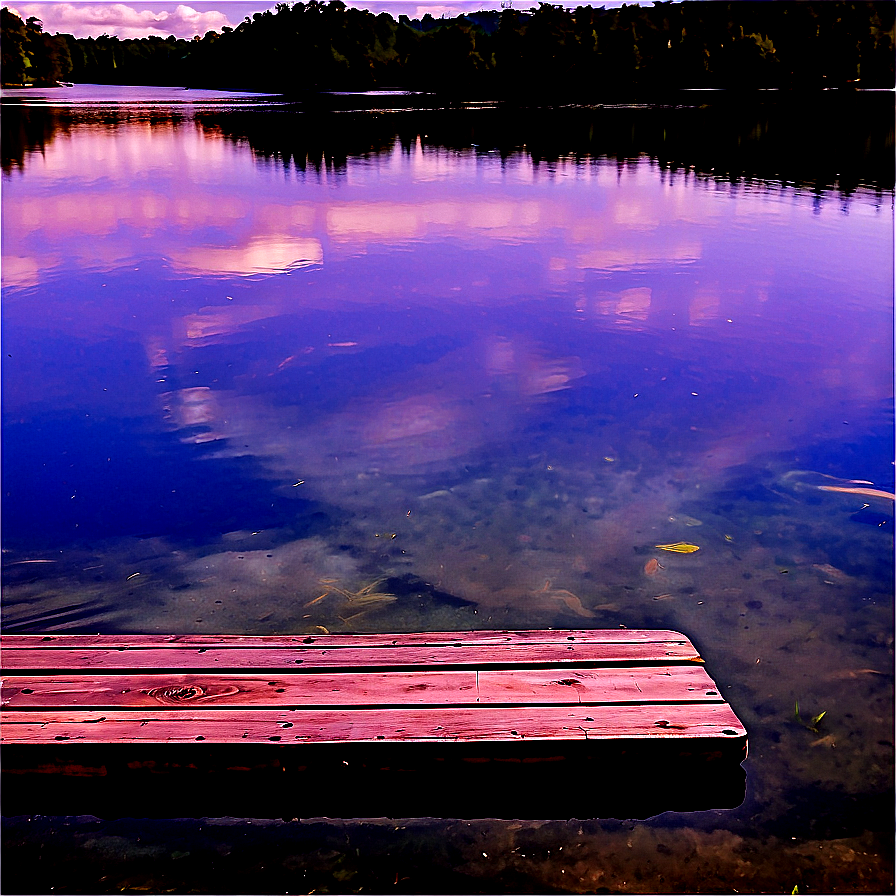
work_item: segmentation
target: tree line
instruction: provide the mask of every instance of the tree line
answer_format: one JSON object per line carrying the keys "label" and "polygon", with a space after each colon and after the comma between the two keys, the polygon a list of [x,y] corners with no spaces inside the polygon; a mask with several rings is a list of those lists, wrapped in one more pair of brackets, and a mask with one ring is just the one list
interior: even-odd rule
{"label": "tree line", "polygon": [[294,94],[310,91],[399,88],[464,94],[583,96],[641,93],[687,88],[788,89],[832,87],[893,88],[894,82],[894,5],[891,0],[862,2],[842,0],[739,0],[735,2],[656,2],[651,6],[628,5],[611,9],[582,6],[572,9],[545,3],[526,11],[510,8],[438,20],[427,14],[420,21],[348,7],[340,0],[309,0],[254,14],[235,27],[187,40],[154,36],[139,39],[89,38],[46,34],[38,18],[21,19],[6,8],[2,9],[2,75],[4,84],[49,84],[64,80],[85,83],[168,85],[260,90]]}
{"label": "tree line", "polygon": [[16,85],[54,86],[70,74],[72,67],[68,46],[69,35],[50,36],[43,31],[42,22],[36,17],[30,17],[24,21],[4,7],[0,11],[0,73],[4,86]]}

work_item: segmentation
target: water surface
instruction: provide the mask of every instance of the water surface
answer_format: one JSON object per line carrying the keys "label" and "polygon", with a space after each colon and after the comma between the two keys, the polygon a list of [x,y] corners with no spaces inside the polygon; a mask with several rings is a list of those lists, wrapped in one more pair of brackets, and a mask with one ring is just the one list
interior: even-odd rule
{"label": "water surface", "polygon": [[[818,486],[893,491],[893,246],[892,115],[865,105],[833,109],[843,125],[831,136],[816,113],[776,107],[529,110],[411,108],[408,97],[369,97],[370,110],[327,112],[243,97],[172,98],[172,91],[81,87],[78,102],[4,96],[3,261],[3,632],[355,632],[499,628],[668,628],[688,634],[750,733],[746,802],[738,810],[665,814],[652,820],[524,823],[454,821],[265,823],[271,858],[254,887],[479,891],[877,891],[892,886],[893,499]],[[238,891],[249,822],[214,820],[201,829],[48,820],[63,859],[38,864],[37,890],[58,884],[62,868],[93,892],[90,862],[105,864],[107,888],[182,886]],[[327,584],[354,592],[384,578],[399,599],[358,608]],[[38,849],[25,819],[6,824],[7,848]],[[797,699],[805,717],[827,713],[815,732],[794,720]],[[687,556],[655,549],[679,540],[701,547]],[[781,137],[801,131],[803,155]],[[135,838],[156,844],[148,865]],[[225,877],[208,877],[212,852]],[[413,852],[394,869],[387,853]]]}

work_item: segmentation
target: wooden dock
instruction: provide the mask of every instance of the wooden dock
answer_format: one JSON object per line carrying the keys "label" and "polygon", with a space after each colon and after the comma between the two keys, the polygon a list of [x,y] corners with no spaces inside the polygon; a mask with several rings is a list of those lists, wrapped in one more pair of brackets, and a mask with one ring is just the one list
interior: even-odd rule
{"label": "wooden dock", "polygon": [[[747,735],[689,640],[678,632],[618,629],[602,631],[491,631],[399,634],[279,636],[21,635],[0,638],[0,739],[6,815],[12,801],[27,811],[38,781],[54,780],[57,795],[94,802],[103,790],[106,808],[122,787],[146,809],[170,811],[175,804],[150,805],[163,775],[167,784],[189,779],[186,814],[216,814],[208,802],[231,809],[241,782],[275,814],[439,814],[430,782],[435,775],[451,810],[484,809],[487,815],[541,814],[546,794],[534,798],[530,785],[543,775],[542,792],[560,775],[592,775],[609,760],[633,777],[617,796],[616,814],[637,815],[670,801],[676,803],[742,800]],[[590,808],[612,807],[618,781],[605,781]],[[337,791],[367,793],[369,808],[351,801],[335,813]],[[486,789],[485,806],[459,798]]]}

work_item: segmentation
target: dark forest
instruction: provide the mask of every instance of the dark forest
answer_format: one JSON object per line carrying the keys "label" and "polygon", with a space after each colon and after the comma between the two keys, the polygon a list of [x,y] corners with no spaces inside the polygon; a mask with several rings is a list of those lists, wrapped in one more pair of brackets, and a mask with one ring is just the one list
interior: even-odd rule
{"label": "dark forest", "polygon": [[327,3],[309,0],[258,13],[235,27],[186,40],[153,36],[140,39],[90,38],[46,34],[39,18],[22,19],[2,9],[2,71],[4,84],[46,86],[62,82],[161,85],[273,91],[288,94],[325,90],[407,89],[493,97],[548,94],[574,97],[651,95],[667,90],[695,88],[757,89],[888,88],[894,87],[894,4],[890,2],[659,2],[649,6],[628,5],[615,9],[581,6],[573,10],[544,3],[530,10],[507,9],[443,19],[410,20],[348,7],[339,0]]}

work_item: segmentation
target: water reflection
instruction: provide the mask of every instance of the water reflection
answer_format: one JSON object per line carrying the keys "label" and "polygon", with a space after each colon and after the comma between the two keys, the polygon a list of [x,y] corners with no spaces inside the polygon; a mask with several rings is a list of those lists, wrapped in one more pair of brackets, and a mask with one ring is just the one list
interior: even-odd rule
{"label": "water reflection", "polygon": [[[302,239],[283,234],[267,234],[250,238],[247,245],[234,247],[209,246],[183,250],[172,254],[171,259],[175,267],[186,272],[217,275],[241,275],[278,273],[298,268],[323,264],[323,252],[320,242],[314,238]],[[192,330],[188,334],[188,338],[195,338],[200,334]]]}
{"label": "water reflection", "polygon": [[[636,828],[645,855],[684,829],[704,851],[721,824],[719,853],[730,858],[736,837],[770,858],[776,837],[838,838],[879,856],[891,826],[892,676],[892,500],[818,488],[819,483],[862,480],[881,493],[892,492],[892,195],[877,153],[891,125],[876,117],[801,156],[783,151],[770,125],[735,152],[739,120],[705,110],[576,110],[548,125],[547,111],[511,121],[455,110],[372,116],[339,113],[332,128],[292,111],[104,115],[30,109],[3,115],[4,127],[26,136],[10,145],[3,208],[4,630],[289,632],[595,626],[682,629],[696,642],[752,735],[746,804],[729,815],[671,816]],[[388,598],[351,608],[337,596],[388,581]],[[828,725],[817,735],[792,722],[795,701]],[[678,541],[700,544],[695,555],[660,554],[655,545]],[[688,137],[697,111],[713,126]],[[551,863],[540,879],[561,880]]]}
{"label": "water reflection", "polygon": [[[424,145],[424,134],[377,141],[333,183],[324,178],[291,182],[288,170],[257,166],[224,125],[182,119],[150,125],[124,116],[110,132],[80,112],[58,141],[30,158],[27,180],[14,180],[4,212],[8,343],[33,356],[35,301],[54,321],[53,355],[70,356],[79,341],[102,346],[108,383],[129,382],[129,403],[139,394],[139,411],[184,431],[183,442],[214,448],[215,457],[256,457],[259,475],[285,482],[313,475],[331,496],[359,475],[453,471],[499,446],[529,440],[541,425],[563,430],[576,415],[565,408],[607,408],[601,432],[620,427],[605,451],[631,454],[631,465],[661,476],[632,433],[661,433],[700,478],[794,447],[845,414],[870,421],[890,392],[887,340],[867,339],[888,321],[889,265],[878,197],[857,192],[848,229],[826,214],[818,226],[806,214],[809,203],[798,191],[740,190],[729,184],[684,178],[647,160],[559,159],[545,180],[529,150],[491,154]],[[8,371],[7,409],[23,409],[52,395],[56,406],[82,411],[90,389],[59,367],[60,378],[24,362]],[[114,333],[129,333],[147,374],[136,390],[130,358],[109,347]],[[818,371],[796,401],[792,392],[801,367]],[[229,113],[263,131],[271,113]]]}
{"label": "water reflection", "polygon": [[202,124],[235,140],[247,140],[259,157],[275,159],[299,171],[345,173],[347,159],[392,153],[394,139],[408,155],[420,144],[433,151],[443,147],[446,154],[498,155],[505,162],[524,148],[544,177],[562,176],[571,160],[614,158],[622,171],[626,163],[648,156],[674,177],[704,177],[730,183],[767,183],[806,187],[820,194],[833,187],[848,196],[862,185],[887,190],[893,187],[892,157],[893,141],[891,101],[882,95],[771,97],[761,100],[739,97],[707,103],[686,93],[678,98],[682,105],[651,108],[512,108],[393,109],[390,113],[324,115],[317,109],[300,118],[255,116],[245,113],[201,115]]}

